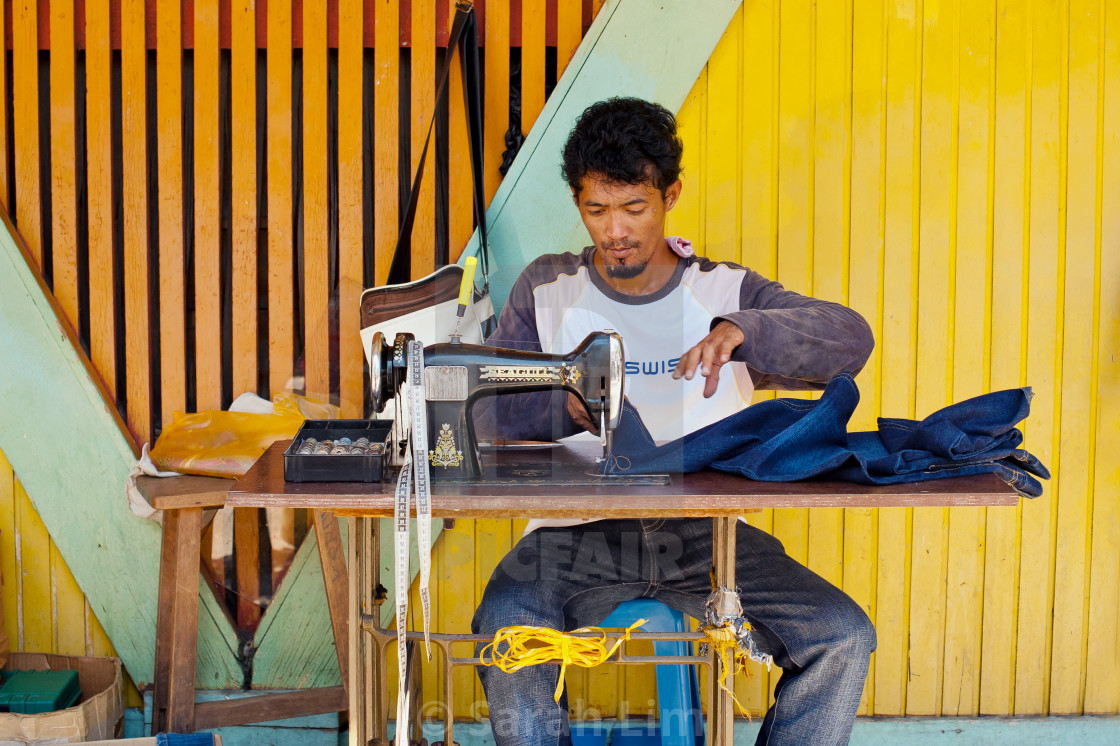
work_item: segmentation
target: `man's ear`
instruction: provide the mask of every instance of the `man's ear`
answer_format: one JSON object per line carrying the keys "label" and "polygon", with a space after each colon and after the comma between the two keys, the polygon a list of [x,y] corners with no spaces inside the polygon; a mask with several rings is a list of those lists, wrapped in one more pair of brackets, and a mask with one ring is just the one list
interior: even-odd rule
{"label": "man's ear", "polygon": [[572,195],[572,199],[574,204],[578,207],[579,203],[578,200],[578,195],[577,191],[573,188],[569,187]]}
{"label": "man's ear", "polygon": [[666,188],[664,199],[666,213],[673,208],[679,198],[683,186],[681,180],[678,179]]}

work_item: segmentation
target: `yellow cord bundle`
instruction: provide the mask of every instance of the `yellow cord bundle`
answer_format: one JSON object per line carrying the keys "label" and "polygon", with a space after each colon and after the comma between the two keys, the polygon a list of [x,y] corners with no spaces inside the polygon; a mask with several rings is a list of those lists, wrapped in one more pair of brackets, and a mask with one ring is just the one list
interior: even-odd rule
{"label": "yellow cord bundle", "polygon": [[[734,675],[746,671],[745,656],[740,650],[738,640],[733,631],[728,625],[719,627],[706,627],[702,629],[714,650],[719,661],[720,670],[722,674],[717,680],[721,689],[729,695],[742,714],[750,720],[750,714],[738,699],[726,682],[733,679]],[[751,674],[747,672],[747,678],[751,678]]]}
{"label": "yellow cord bundle", "polygon": [[[526,626],[513,626],[500,629],[495,635],[494,640],[483,648],[479,656],[481,665],[495,665],[505,673],[515,672],[527,666],[558,663],[562,666],[553,699],[558,703],[563,691],[565,669],[569,665],[591,668],[607,661],[636,628],[647,622],[641,618],[622,633],[610,648],[606,648],[607,632],[601,628],[582,628],[566,633],[550,628]],[[504,642],[507,646],[504,651],[499,651],[499,645]],[[487,661],[486,656],[489,651],[491,660]]]}

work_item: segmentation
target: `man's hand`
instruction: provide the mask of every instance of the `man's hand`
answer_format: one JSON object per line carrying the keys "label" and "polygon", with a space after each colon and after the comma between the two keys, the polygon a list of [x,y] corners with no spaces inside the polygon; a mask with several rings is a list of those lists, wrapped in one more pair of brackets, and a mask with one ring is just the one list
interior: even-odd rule
{"label": "man's hand", "polygon": [[587,413],[581,401],[576,395],[569,392],[567,400],[567,411],[576,424],[595,435],[599,434],[598,424],[593,422]]}
{"label": "man's hand", "polygon": [[[673,374],[674,380],[683,377],[687,380],[692,380],[698,366],[702,375],[706,377],[704,397],[709,398],[714,394],[717,388],[720,368],[730,360],[732,352],[744,341],[744,335],[738,326],[728,321],[721,321],[706,337],[682,356]],[[569,401],[569,412],[572,405]]]}

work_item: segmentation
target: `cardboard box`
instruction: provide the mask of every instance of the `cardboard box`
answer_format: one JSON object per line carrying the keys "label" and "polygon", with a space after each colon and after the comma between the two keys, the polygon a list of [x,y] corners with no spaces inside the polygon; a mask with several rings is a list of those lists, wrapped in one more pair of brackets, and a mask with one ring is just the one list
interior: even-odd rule
{"label": "cardboard box", "polygon": [[0,746],[25,746],[29,744],[66,744],[113,738],[119,734],[123,718],[123,689],[121,664],[119,659],[106,657],[83,657],[36,653],[11,653],[6,668],[10,670],[50,670],[77,669],[82,696],[77,704],[69,708],[51,713],[35,714],[0,713]]}

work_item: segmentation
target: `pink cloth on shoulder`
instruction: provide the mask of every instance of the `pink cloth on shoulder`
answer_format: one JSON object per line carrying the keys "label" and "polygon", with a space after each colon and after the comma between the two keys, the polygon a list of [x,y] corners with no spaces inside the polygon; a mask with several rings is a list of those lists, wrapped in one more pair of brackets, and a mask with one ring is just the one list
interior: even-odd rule
{"label": "pink cloth on shoulder", "polygon": [[679,256],[685,258],[693,256],[695,252],[690,241],[678,236],[668,236],[666,241],[670,249]]}

